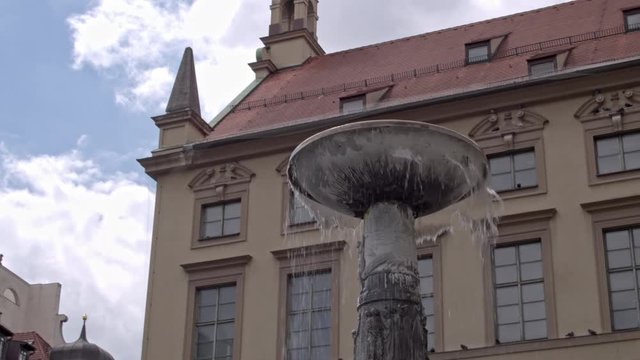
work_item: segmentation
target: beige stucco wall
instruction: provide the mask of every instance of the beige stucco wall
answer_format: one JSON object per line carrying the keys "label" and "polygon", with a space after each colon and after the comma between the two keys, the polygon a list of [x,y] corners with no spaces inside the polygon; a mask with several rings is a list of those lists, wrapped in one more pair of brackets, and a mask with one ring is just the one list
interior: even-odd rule
{"label": "beige stucco wall", "polygon": [[[61,322],[66,321],[66,316],[58,314],[60,301],[61,287],[60,283],[40,284],[30,284],[0,264],[0,313],[0,323],[14,333],[31,331],[35,331],[53,346],[64,344],[61,328]],[[16,295],[16,304],[2,295],[7,289],[11,289]]]}
{"label": "beige stucco wall", "polygon": [[[175,170],[158,176],[157,200],[143,351],[143,359],[182,359],[187,323],[187,275],[179,265],[243,255],[253,256],[246,267],[242,330],[242,359],[275,359],[277,347],[279,262],[271,255],[272,250],[301,246],[320,241],[346,240],[347,244],[341,257],[340,290],[339,356],[344,360],[352,358],[353,347],[351,333],[356,323],[355,305],[359,290],[356,260],[356,231],[326,232],[316,230],[282,236],[282,178],[275,168],[288,156],[289,150],[263,155],[258,148],[254,156],[238,158],[229,153],[227,161],[237,161],[256,174],[250,182],[247,240],[191,250],[195,195],[187,185],[203,167]],[[600,308],[594,236],[590,215],[581,208],[580,203],[638,195],[640,183],[637,179],[594,185],[588,183],[583,126],[573,115],[590,97],[594,88],[606,89],[610,86],[615,89],[640,85],[629,81],[629,74],[622,72],[548,86],[540,86],[388,114],[379,117],[419,120],[428,119],[466,134],[494,108],[503,111],[524,108],[549,120],[543,131],[547,190],[543,193],[504,200],[504,214],[508,215],[546,209],[557,210],[549,222],[554,291],[557,326],[556,331],[560,338],[571,330],[578,336],[585,335],[588,329],[604,332]],[[468,233],[458,228],[444,237],[440,245],[442,319],[444,348],[439,350],[458,351],[460,343],[472,348],[494,349],[488,342],[486,318],[493,316],[485,312],[485,288],[489,283],[484,274],[483,244],[472,242]],[[572,343],[573,339],[548,341],[556,347],[545,350],[545,344],[513,350],[511,355],[484,355],[470,351],[464,358],[511,359],[601,359],[606,358],[633,359],[640,345],[640,332],[634,332],[623,341],[614,336],[599,342]],[[573,90],[560,97],[554,97],[554,85]],[[225,147],[216,150],[224,155]],[[448,353],[434,355],[436,359]]]}

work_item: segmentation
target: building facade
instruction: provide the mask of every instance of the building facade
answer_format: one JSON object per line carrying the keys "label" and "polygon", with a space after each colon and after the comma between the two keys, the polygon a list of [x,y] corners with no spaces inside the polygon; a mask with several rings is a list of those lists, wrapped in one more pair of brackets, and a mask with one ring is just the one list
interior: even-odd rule
{"label": "building facade", "polygon": [[315,38],[318,4],[314,0],[286,1],[273,0],[271,26],[252,68],[257,79],[210,123],[201,119],[192,51],[185,52],[165,114],[153,118],[160,131],[159,145],[148,158],[138,160],[157,182],[156,202],[142,359],[352,359],[353,351],[352,331],[357,323],[359,222],[329,217],[316,220],[286,187],[286,164],[291,151],[305,138],[333,126],[364,120],[393,119],[421,121],[443,126],[469,136],[484,150],[489,162],[491,184],[504,201],[496,238],[475,243],[469,230],[451,221],[451,211],[416,220],[418,229],[434,235],[419,244],[419,271],[431,359],[636,359],[640,345],[640,30],[640,3],[636,0],[583,0],[326,55]]}

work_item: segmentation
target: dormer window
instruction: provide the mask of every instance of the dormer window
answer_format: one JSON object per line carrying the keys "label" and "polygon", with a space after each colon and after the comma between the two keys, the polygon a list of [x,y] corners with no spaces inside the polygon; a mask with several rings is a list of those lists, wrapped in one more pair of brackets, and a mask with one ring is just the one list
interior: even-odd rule
{"label": "dormer window", "polygon": [[627,32],[634,31],[640,31],[640,8],[624,11],[624,15],[625,29]]}
{"label": "dormer window", "polygon": [[539,76],[548,74],[553,72],[557,70],[556,55],[547,57],[528,61],[529,73],[530,76]]}
{"label": "dormer window", "polygon": [[363,110],[365,106],[365,96],[363,95],[358,96],[341,99],[340,104],[341,112],[346,114],[351,113],[359,112]]}
{"label": "dormer window", "polygon": [[489,61],[490,57],[490,41],[484,41],[483,42],[479,42],[466,45],[466,63],[469,64],[484,62]]}

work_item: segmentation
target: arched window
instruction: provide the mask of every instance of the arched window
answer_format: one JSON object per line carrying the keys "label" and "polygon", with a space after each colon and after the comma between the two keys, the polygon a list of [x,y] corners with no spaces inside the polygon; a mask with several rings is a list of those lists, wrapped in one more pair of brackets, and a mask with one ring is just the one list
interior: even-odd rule
{"label": "arched window", "polygon": [[8,288],[4,290],[3,295],[4,297],[13,303],[17,305],[18,305],[18,299],[17,295],[13,289],[9,288]]}

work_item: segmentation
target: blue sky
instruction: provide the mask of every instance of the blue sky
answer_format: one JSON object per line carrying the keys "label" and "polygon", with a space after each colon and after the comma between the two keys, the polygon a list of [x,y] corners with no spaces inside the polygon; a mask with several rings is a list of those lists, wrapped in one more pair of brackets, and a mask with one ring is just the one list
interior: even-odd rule
{"label": "blue sky", "polygon": [[[0,253],[5,254],[3,264],[30,282],[62,282],[61,312],[70,316],[64,332],[68,342],[78,337],[82,313],[89,313],[89,338],[109,350],[119,360],[139,360],[140,356],[155,186],[134,159],[147,156],[157,143],[157,130],[149,116],[162,114],[184,47],[193,46],[204,118],[210,119],[254,78],[248,66],[268,29],[270,0],[1,0],[0,5],[0,134]],[[450,0],[445,2],[426,0],[322,0],[319,6],[319,41],[327,53],[563,2],[559,0]]]}

